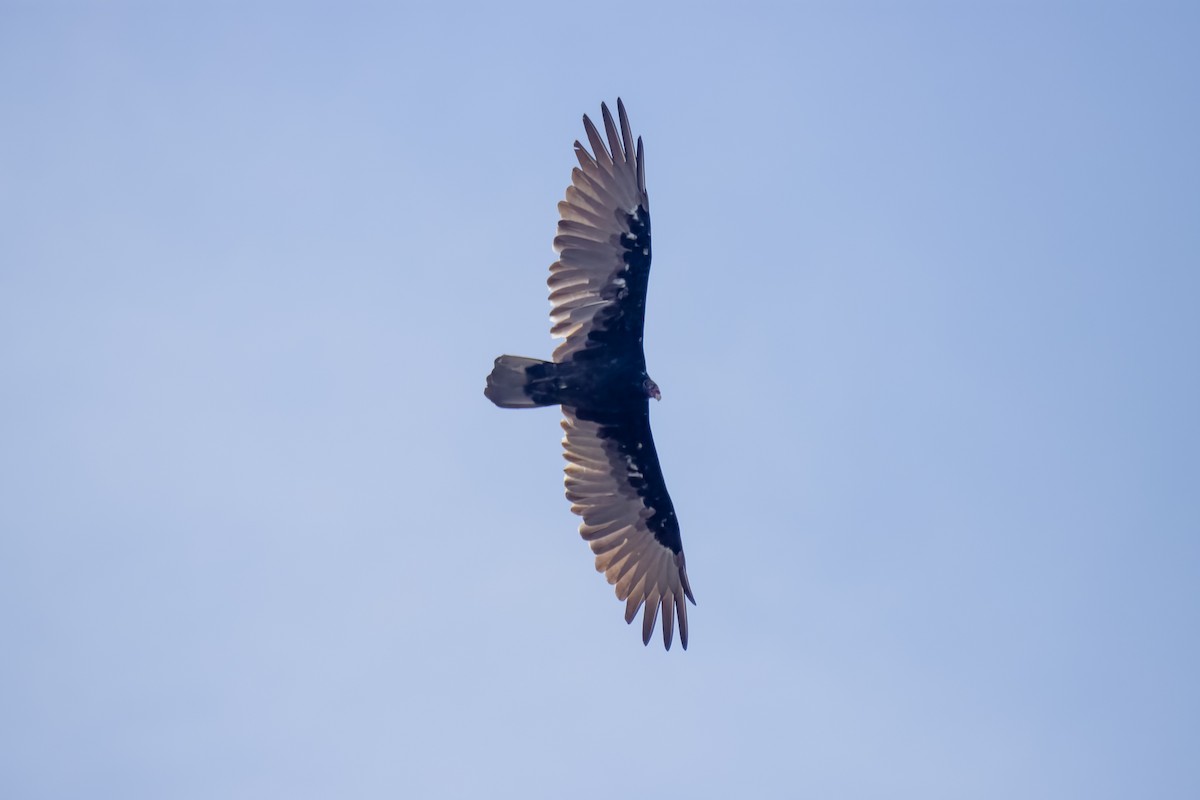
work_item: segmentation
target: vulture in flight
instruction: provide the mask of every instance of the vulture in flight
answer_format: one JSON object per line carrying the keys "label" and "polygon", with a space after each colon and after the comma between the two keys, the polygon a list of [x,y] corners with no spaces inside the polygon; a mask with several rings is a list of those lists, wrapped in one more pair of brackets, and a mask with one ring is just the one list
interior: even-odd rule
{"label": "vulture in flight", "polygon": [[579,163],[562,203],[554,246],[560,257],[550,268],[551,335],[562,340],[550,361],[507,355],[496,358],[484,395],[502,409],[560,405],[563,415],[566,496],[581,519],[580,532],[595,554],[595,564],[626,604],[625,619],[630,623],[643,608],[642,641],[648,643],[661,610],[664,646],[670,648],[677,619],[680,641],[686,650],[688,631],[685,599],[695,602],[687,577],[678,520],[664,482],[649,423],[649,398],[661,399],[659,388],[647,374],[643,345],[643,324],[651,255],[650,223],[641,138],[634,141],[623,103],[618,99],[618,122],[602,103],[603,136],[586,114],[582,119],[592,152],[576,140],[574,148]]}

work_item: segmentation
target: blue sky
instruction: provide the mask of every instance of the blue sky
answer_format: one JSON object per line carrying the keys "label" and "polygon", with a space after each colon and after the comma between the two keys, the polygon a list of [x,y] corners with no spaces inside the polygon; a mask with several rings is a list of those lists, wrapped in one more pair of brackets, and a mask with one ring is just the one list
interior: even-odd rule
{"label": "blue sky", "polygon": [[[1186,797],[1200,793],[1200,313],[1200,15],[1187,4],[830,4],[565,5],[71,4],[6,2],[0,11],[0,640],[0,790],[9,798],[608,797],[623,795],[891,798]],[[581,115],[620,95],[644,144],[656,244],[646,334],[647,362],[665,397],[651,412],[665,475],[681,519],[695,597],[689,651],[644,648],[579,538],[562,491],[558,414],[496,410],[481,393],[495,354],[549,355],[546,267]]]}

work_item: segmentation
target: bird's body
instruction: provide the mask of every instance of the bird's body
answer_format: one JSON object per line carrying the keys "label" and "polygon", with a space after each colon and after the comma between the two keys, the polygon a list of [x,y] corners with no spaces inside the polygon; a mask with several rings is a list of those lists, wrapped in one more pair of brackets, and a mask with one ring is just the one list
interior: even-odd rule
{"label": "bird's body", "polygon": [[497,366],[502,368],[509,367],[514,371],[513,382],[521,394],[508,399],[495,385],[500,379],[498,375],[493,380],[488,395],[499,407],[533,407],[549,405],[561,405],[579,408],[612,409],[623,408],[645,401],[647,397],[645,386],[648,377],[644,369],[617,359],[596,360],[587,362],[569,361],[560,363],[502,355]]}
{"label": "bird's body", "polygon": [[551,267],[552,335],[565,338],[549,361],[507,355],[498,357],[484,393],[498,406],[508,408],[562,405],[566,465],[566,492],[573,511],[584,518],[579,531],[596,555],[596,564],[626,603],[626,620],[630,622],[644,605],[643,640],[647,643],[661,609],[665,647],[670,648],[676,618],[685,649],[688,635],[685,598],[694,601],[688,581],[676,513],[665,486],[649,424],[649,398],[661,398],[659,388],[647,375],[643,344],[645,304],[651,256],[650,224],[641,139],[634,145],[623,103],[618,100],[620,132],[606,106],[601,105],[608,147],[588,117],[583,121],[593,152],[575,142],[578,161],[565,201],[559,203],[560,221],[554,243],[561,257]]}

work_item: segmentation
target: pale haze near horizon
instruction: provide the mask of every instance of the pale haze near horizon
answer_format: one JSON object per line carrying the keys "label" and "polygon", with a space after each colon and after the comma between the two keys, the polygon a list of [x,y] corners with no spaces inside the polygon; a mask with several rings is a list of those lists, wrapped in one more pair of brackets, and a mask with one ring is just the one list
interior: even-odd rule
{"label": "pale haze near horizon", "polygon": [[[0,640],[0,793],[9,798],[554,797],[1122,798],[1200,796],[1200,458],[1200,155],[1200,17],[1190,5],[876,4],[409,8],[7,3],[0,13]],[[499,411],[482,397],[483,379],[498,353],[549,357],[546,266],[582,116],[621,96],[645,147],[655,246],[645,339],[650,372],[665,394],[651,415],[695,590],[689,651],[643,645],[593,563],[563,496],[557,412]]]}

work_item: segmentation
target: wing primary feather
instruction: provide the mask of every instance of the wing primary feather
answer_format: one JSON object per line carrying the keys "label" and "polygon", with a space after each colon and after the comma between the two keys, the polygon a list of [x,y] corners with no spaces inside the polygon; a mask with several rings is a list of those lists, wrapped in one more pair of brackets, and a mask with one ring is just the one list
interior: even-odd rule
{"label": "wing primary feather", "polygon": [[[625,593],[625,599],[645,596],[645,590],[646,584],[649,579],[649,572],[643,569],[637,576],[637,580],[632,584],[632,588]],[[620,593],[618,590],[618,596],[620,599]]]}
{"label": "wing primary feather", "polygon": [[626,604],[625,620],[628,625],[636,616],[644,601],[644,596],[630,595]]}
{"label": "wing primary feather", "polygon": [[612,158],[608,153],[602,140],[595,126],[587,115],[584,115],[583,119],[587,135],[590,143],[594,151],[594,157],[598,164],[606,169],[610,169],[613,165]]}
{"label": "wing primary feather", "polygon": [[585,169],[598,167],[595,161],[585,147],[577,140],[574,143],[574,151],[581,167]]}
{"label": "wing primary feather", "polygon": [[645,608],[643,614],[643,644],[647,645],[652,635],[659,610],[659,599],[657,595],[652,595],[646,599]]}
{"label": "wing primary feather", "polygon": [[633,140],[630,126],[624,105],[622,100],[619,97],[617,102],[618,112],[626,161],[628,161],[630,154],[634,153]]}
{"label": "wing primary feather", "polygon": [[611,570],[608,577],[609,583],[615,586],[618,597],[623,600],[627,598],[631,587],[632,577],[637,575],[637,571],[642,559],[645,555],[646,548],[645,544],[632,544],[628,549],[628,556],[618,568]]}
{"label": "wing primary feather", "polygon": [[679,620],[679,637],[682,648],[686,651],[688,644],[688,636],[687,613],[686,604],[681,596],[674,595],[676,610]]}
{"label": "wing primary feather", "polygon": [[687,575],[685,558],[682,550],[675,555],[675,563],[678,569],[679,578],[687,598],[694,605],[696,604]]}
{"label": "wing primary feather", "polygon": [[618,161],[618,155],[622,164],[627,160],[621,144],[613,118],[606,104],[602,103],[602,115],[606,133],[611,151],[614,164]]}
{"label": "wing primary feather", "polygon": [[637,140],[636,168],[638,190],[643,196],[647,195],[645,182],[644,155],[642,138],[639,136]]}
{"label": "wing primary feather", "polygon": [[662,627],[664,644],[666,649],[670,650],[673,639],[674,625],[674,618],[671,593],[668,593],[663,596],[661,601],[662,615]]}

